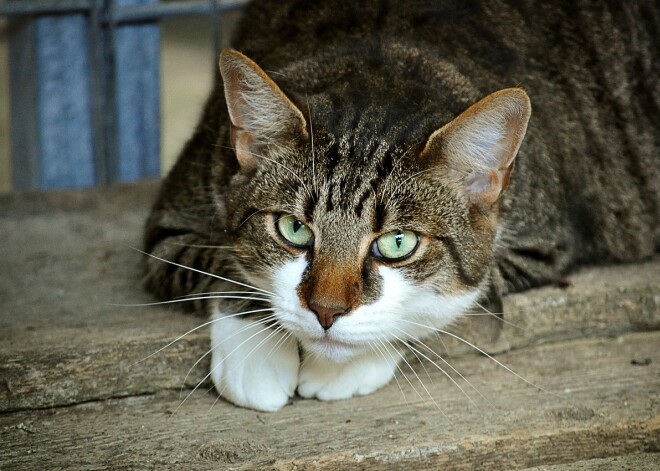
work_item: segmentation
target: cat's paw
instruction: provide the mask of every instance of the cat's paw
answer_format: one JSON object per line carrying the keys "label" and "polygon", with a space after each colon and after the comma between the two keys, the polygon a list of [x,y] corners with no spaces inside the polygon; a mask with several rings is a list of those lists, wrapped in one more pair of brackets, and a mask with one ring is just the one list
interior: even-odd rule
{"label": "cat's paw", "polygon": [[299,364],[299,357],[297,343],[290,339],[282,342],[282,334],[273,334],[273,330],[248,319],[225,318],[212,324],[211,337],[212,358],[211,363],[211,378],[220,396],[237,405],[262,411],[276,411],[283,407],[294,394],[297,383]]}
{"label": "cat's paw", "polygon": [[342,363],[337,363],[321,358],[307,357],[301,366],[297,391],[300,396],[306,398],[316,398],[327,401],[345,399],[355,396],[369,394],[385,385],[393,378],[397,364],[393,359],[385,359],[374,354],[366,354]]}

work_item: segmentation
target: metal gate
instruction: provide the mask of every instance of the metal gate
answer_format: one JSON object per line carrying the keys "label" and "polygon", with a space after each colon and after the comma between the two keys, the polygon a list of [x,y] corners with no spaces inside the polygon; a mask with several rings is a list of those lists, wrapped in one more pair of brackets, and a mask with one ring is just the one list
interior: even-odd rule
{"label": "metal gate", "polygon": [[9,17],[10,115],[12,185],[14,190],[43,189],[88,186],[124,181],[159,175],[160,139],[159,75],[160,35],[158,19],[191,15],[207,15],[212,24],[216,58],[220,47],[220,16],[223,12],[243,7],[247,0],[219,1],[176,1],[161,3],[155,0],[0,0],[0,14]]}

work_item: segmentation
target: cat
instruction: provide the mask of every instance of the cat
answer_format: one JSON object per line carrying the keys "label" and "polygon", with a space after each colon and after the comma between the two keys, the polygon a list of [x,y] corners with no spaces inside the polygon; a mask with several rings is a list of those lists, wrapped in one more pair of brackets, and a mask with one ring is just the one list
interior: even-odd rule
{"label": "cat", "polygon": [[560,0],[549,2],[501,0],[327,1],[265,0],[249,4],[231,49],[221,52],[220,74],[194,133],[164,183],[147,223],[145,238],[145,283],[162,300],[187,295],[198,311],[211,315],[211,378],[220,396],[237,405],[264,411],[277,411],[295,395],[332,401],[371,393],[392,380],[407,340],[427,337],[482,301],[499,314],[504,295],[555,281],[578,265],[636,261],[652,256],[660,246],[658,219],[660,90],[657,54],[659,17],[653,1]]}

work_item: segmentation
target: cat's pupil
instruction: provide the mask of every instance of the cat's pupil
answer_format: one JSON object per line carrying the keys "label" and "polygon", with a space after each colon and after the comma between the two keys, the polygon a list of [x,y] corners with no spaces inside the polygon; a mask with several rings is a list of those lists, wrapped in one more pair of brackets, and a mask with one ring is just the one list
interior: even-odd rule
{"label": "cat's pupil", "polygon": [[299,220],[295,220],[293,224],[293,229],[294,233],[298,232],[298,230],[302,227],[303,223]]}
{"label": "cat's pupil", "polygon": [[399,230],[395,236],[395,242],[397,246],[397,248],[400,248],[404,237],[404,234],[400,231]]}

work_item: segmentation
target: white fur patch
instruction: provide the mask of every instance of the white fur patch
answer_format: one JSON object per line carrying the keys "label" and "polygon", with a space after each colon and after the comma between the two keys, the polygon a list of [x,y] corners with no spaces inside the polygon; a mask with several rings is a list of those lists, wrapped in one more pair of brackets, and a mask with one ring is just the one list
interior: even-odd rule
{"label": "white fur patch", "polygon": [[338,363],[315,355],[308,358],[303,362],[300,372],[299,382],[297,391],[300,396],[307,398],[315,397],[322,400],[336,400],[349,398],[353,396],[369,394],[387,384],[394,375],[398,361],[395,353],[390,356],[384,353],[380,354],[373,352],[358,356],[344,363]]}
{"label": "white fur patch", "polygon": [[326,331],[320,325],[314,313],[302,307],[297,290],[307,263],[303,256],[287,263],[274,273],[275,296],[273,302],[276,317],[281,325],[293,333],[301,343],[307,355],[300,372],[298,391],[302,397],[315,397],[325,400],[340,399],[371,392],[389,382],[393,376],[400,358],[392,345],[400,340],[421,339],[433,333],[433,329],[445,326],[466,310],[478,296],[479,290],[475,290],[460,296],[445,296],[437,294],[433,289],[416,285],[406,279],[397,268],[379,267],[379,273],[383,281],[381,298],[373,304],[361,306],[349,315],[338,318],[330,329]]}
{"label": "white fur patch", "polygon": [[264,411],[274,411],[283,407],[294,394],[297,383],[299,364],[298,345],[292,338],[282,342],[283,333],[277,333],[261,324],[255,324],[255,320],[224,316],[218,312],[213,317],[216,321],[211,326],[211,378],[219,394],[236,405]]}

